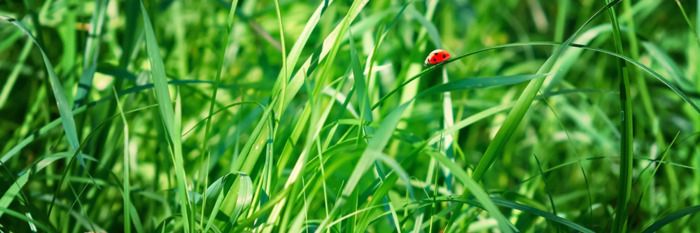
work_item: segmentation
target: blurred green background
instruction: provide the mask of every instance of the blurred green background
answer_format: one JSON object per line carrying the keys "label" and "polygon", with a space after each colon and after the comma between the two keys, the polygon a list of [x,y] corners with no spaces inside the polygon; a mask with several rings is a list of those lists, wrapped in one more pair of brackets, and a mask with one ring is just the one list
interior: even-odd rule
{"label": "blurred green background", "polygon": [[[700,14],[700,1],[662,0],[628,1],[553,0],[457,1],[338,1],[251,0],[157,1],[0,0],[0,156],[0,231],[8,232],[532,232],[700,232],[700,107]],[[452,53],[447,63],[424,67],[423,61],[436,48]]]}

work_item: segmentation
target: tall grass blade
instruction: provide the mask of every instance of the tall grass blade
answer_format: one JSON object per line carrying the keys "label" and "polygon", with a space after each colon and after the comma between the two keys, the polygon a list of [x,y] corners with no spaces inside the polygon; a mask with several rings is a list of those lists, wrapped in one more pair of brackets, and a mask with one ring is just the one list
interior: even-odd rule
{"label": "tall grass blade", "polygon": [[174,112],[169,92],[163,63],[153,29],[145,7],[141,2],[141,10],[143,18],[144,30],[146,37],[146,47],[149,59],[152,69],[151,74],[162,120],[163,122],[171,149],[171,156],[176,175],[177,183],[177,191],[185,232],[188,233],[192,231],[191,227],[194,220],[192,215],[192,211],[185,171],[182,151],[180,121],[176,122],[175,116],[180,112]]}
{"label": "tall grass blade", "polygon": [[[215,113],[214,108],[218,91],[220,84],[221,74],[224,70],[225,58],[229,48],[229,43],[232,37],[232,33],[234,24],[234,18],[238,3],[238,0],[234,0],[229,11],[229,15],[226,28],[227,30],[222,46],[225,48],[221,50],[218,59],[218,65],[217,67],[213,90],[210,98],[210,102],[208,116],[205,120],[205,133],[201,151],[200,164],[205,164],[204,162],[209,160],[211,154],[209,150],[209,144],[212,118]],[[206,177],[205,180],[209,177],[209,166],[207,161],[204,171],[199,171],[203,173],[202,177]],[[205,233],[211,226],[211,222],[209,222],[205,228]],[[207,196],[208,189],[203,189],[203,196]],[[203,206],[206,206],[207,199],[203,199]],[[204,217],[204,208],[202,208],[201,216]],[[200,221],[200,229],[204,221]]]}
{"label": "tall grass blade", "polygon": [[[360,63],[360,61],[354,41],[350,35],[350,55],[352,71],[354,79],[354,87],[357,93],[356,97],[358,104],[360,115],[360,124],[362,128],[358,132],[358,134],[362,134],[366,130],[363,122],[373,122],[372,113],[370,107],[369,98],[368,94],[366,81]],[[358,141],[361,137],[361,135],[358,135]]]}
{"label": "tall grass blade", "polygon": [[[51,88],[55,97],[64,130],[69,143],[71,147],[76,152],[80,146],[75,122],[68,99],[65,94],[64,89],[55,72],[50,60],[44,51],[39,42],[24,25],[15,19],[5,16],[0,15],[0,18],[11,23],[20,29],[36,44],[40,51],[48,74]],[[78,151],[77,158],[81,166],[85,171],[87,168],[82,153]]]}
{"label": "tall grass blade", "polygon": [[[632,98],[630,92],[630,80],[626,63],[623,61],[617,60],[617,72],[620,82],[621,124],[621,130],[620,153],[621,159],[619,167],[620,169],[620,175],[618,185],[618,195],[615,219],[613,223],[613,231],[619,232],[623,232],[627,231],[627,225],[629,214],[630,196],[631,198],[633,171],[633,135]],[[615,45],[615,50],[618,54],[625,55],[622,45],[620,29],[617,21],[617,17],[613,7],[609,7],[608,12],[609,18],[611,22],[613,30],[613,41]],[[609,4],[610,0],[606,0]]]}
{"label": "tall grass blade", "polygon": [[129,140],[129,127],[120,101],[117,94],[116,89],[113,89],[113,91],[117,105],[119,114],[121,118],[123,124],[124,144],[124,149],[123,164],[124,168],[123,179],[123,197],[124,219],[124,232],[131,233],[131,219],[130,215],[131,211],[131,203],[130,198],[131,194],[130,177],[130,167],[131,163],[129,149],[130,151]]}

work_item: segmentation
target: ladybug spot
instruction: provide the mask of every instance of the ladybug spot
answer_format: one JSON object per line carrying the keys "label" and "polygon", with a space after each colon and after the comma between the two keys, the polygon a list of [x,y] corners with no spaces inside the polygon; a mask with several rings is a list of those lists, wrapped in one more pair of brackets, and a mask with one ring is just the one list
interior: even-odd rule
{"label": "ladybug spot", "polygon": [[446,55],[443,54],[442,57],[445,58],[446,58]]}
{"label": "ladybug spot", "polygon": [[435,54],[434,52],[434,55],[438,55],[437,51]]}
{"label": "ladybug spot", "polygon": [[436,59],[435,58],[432,59],[435,63]]}

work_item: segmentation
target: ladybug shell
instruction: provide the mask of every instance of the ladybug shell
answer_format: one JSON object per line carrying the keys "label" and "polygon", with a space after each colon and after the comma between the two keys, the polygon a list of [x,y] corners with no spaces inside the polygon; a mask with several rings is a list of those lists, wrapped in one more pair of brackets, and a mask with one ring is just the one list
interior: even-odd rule
{"label": "ladybug shell", "polygon": [[423,66],[427,66],[429,64],[435,64],[443,62],[449,59],[450,58],[450,54],[446,51],[441,49],[436,49],[431,52],[426,59]]}

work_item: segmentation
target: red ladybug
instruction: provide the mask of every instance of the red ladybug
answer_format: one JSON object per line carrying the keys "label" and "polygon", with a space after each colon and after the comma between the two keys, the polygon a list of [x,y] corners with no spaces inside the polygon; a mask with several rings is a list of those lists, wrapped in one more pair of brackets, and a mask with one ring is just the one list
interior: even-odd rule
{"label": "red ladybug", "polygon": [[426,59],[423,66],[427,66],[429,64],[434,64],[432,65],[446,61],[450,58],[450,54],[446,51],[441,49],[436,49],[431,52]]}

